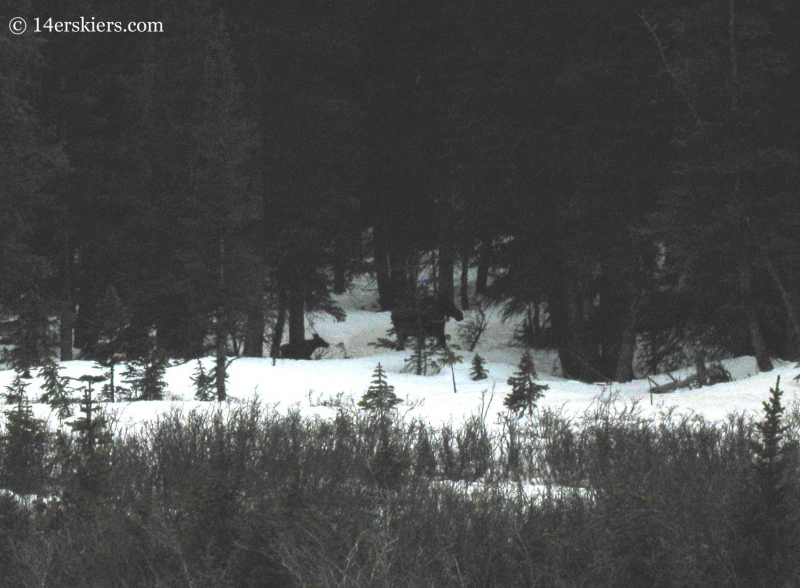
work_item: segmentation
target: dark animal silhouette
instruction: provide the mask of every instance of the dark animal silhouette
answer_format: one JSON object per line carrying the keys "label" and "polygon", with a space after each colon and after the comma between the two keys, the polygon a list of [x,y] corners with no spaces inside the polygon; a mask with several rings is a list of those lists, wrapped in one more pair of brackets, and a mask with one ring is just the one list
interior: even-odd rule
{"label": "dark animal silhouette", "polygon": [[424,297],[416,305],[410,304],[399,307],[391,312],[391,318],[397,338],[396,349],[403,350],[407,339],[411,336],[435,337],[440,347],[446,347],[445,324],[449,316],[460,322],[463,318],[463,313],[450,301],[437,299],[433,297]]}
{"label": "dark animal silhouette", "polygon": [[313,338],[309,340],[304,340],[303,342],[296,344],[291,343],[280,346],[280,357],[285,359],[310,360],[313,353],[317,348],[328,348],[329,344],[323,339],[319,335],[315,334]]}

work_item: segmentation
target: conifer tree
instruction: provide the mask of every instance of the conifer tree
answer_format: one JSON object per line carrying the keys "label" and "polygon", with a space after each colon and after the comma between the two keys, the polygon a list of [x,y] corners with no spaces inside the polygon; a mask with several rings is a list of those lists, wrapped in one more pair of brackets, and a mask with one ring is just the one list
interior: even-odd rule
{"label": "conifer tree", "polygon": [[18,314],[13,323],[12,340],[13,346],[4,352],[4,361],[8,362],[13,369],[22,373],[22,377],[31,378],[30,368],[42,365],[53,357],[53,338],[50,332],[49,318],[43,300],[35,293],[28,293],[20,300]]}
{"label": "conifer tree", "polygon": [[104,384],[101,393],[101,397],[108,402],[116,402],[119,390],[115,381],[116,367],[124,357],[125,345],[123,338],[123,333],[129,322],[126,310],[114,286],[109,286],[106,290],[103,297],[99,303],[95,318],[98,332],[98,340],[93,354],[98,363],[104,367],[108,368],[105,376],[109,382]]}
{"label": "conifer tree", "polygon": [[393,442],[391,422],[382,411],[379,422],[379,436],[372,469],[373,476],[380,487],[397,489],[401,482],[406,468],[396,446]]}
{"label": "conifer tree", "polygon": [[367,391],[357,405],[363,409],[384,413],[392,409],[397,405],[402,402],[396,395],[394,391],[394,386],[388,384],[382,365],[379,362],[373,373],[373,380]]}
{"label": "conifer tree", "polygon": [[43,68],[42,51],[45,45],[33,35],[19,35],[11,39],[4,35],[0,52],[0,137],[5,138],[0,143],[0,261],[0,309],[20,318],[31,292],[35,292],[46,272],[42,257],[31,249],[31,237],[36,238],[32,221],[34,211],[50,194],[46,188],[58,183],[53,180],[68,167],[62,145],[54,143],[48,132],[48,126],[33,106],[39,87],[36,77]]}
{"label": "conifer tree", "polygon": [[786,438],[787,427],[784,421],[784,408],[781,402],[780,377],[770,390],[770,399],[763,403],[763,417],[756,425],[757,434],[752,446],[753,460],[749,468],[743,471],[742,497],[744,501],[735,507],[734,513],[737,521],[737,535],[741,537],[742,551],[735,557],[737,572],[745,582],[753,585],[786,586],[792,584],[789,578],[793,562],[800,547],[797,515],[793,506],[797,500],[798,479],[797,475],[798,451],[797,445]]}
{"label": "conifer tree", "polygon": [[440,365],[450,367],[454,391],[455,394],[457,392],[454,370],[454,365],[462,362],[464,357],[456,353],[448,347],[445,347],[438,352],[436,361]]}
{"label": "conifer tree", "polygon": [[434,357],[434,350],[428,338],[421,336],[411,338],[411,355],[404,360],[405,365],[402,371],[411,372],[415,375],[428,375],[429,368],[434,373],[438,373],[439,366]]}
{"label": "conifer tree", "polygon": [[138,400],[162,400],[166,386],[164,379],[168,360],[162,355],[155,342],[155,338],[151,336],[148,343],[148,348],[144,356],[129,363],[123,375],[124,380],[130,387],[132,396]]}
{"label": "conifer tree", "polygon": [[214,370],[206,371],[203,367],[201,360],[198,359],[196,367],[190,379],[195,389],[195,398],[203,402],[212,400],[214,393],[214,387],[216,379]]}
{"label": "conifer tree", "polygon": [[780,388],[780,377],[778,377],[774,388],[770,388],[770,399],[763,403],[763,418],[757,425],[760,439],[755,442],[754,449],[756,456],[754,468],[760,495],[760,500],[763,519],[762,524],[763,540],[765,552],[769,555],[784,551],[792,524],[788,517],[791,511],[789,504],[789,491],[793,466],[790,456],[791,451],[797,448],[786,441],[785,436],[788,427],[783,420],[784,407],[781,402],[783,392]]}
{"label": "conifer tree", "polygon": [[70,391],[67,386],[67,379],[58,373],[64,368],[51,361],[39,369],[39,376],[43,378],[41,401],[48,404],[57,414],[57,418],[61,421],[73,415],[72,400],[70,397]]}
{"label": "conifer tree", "polygon": [[93,395],[93,386],[105,379],[100,376],[83,376],[77,379],[84,384],[79,390],[83,395],[79,405],[80,416],[68,425],[77,436],[79,440],[76,470],[78,488],[83,498],[94,497],[100,493],[103,479],[109,473],[108,450],[112,437],[106,414],[98,407]]}
{"label": "conifer tree", "polygon": [[473,381],[477,381],[485,379],[488,377],[488,371],[485,366],[485,361],[479,354],[475,354],[471,363],[470,377]]}
{"label": "conifer tree", "polygon": [[5,388],[5,396],[6,404],[16,404],[20,399],[26,395],[25,389],[29,386],[29,383],[23,381],[23,375],[17,372],[11,383]]}
{"label": "conifer tree", "polygon": [[16,401],[14,408],[5,411],[5,434],[2,438],[4,453],[4,483],[9,490],[21,494],[33,494],[40,490],[44,481],[44,458],[47,435],[46,425],[43,421],[34,417],[32,407],[23,388],[28,385],[20,381],[18,375],[17,380],[23,385],[17,388],[14,394]]}
{"label": "conifer tree", "polygon": [[522,417],[526,411],[531,415],[538,399],[542,397],[544,390],[549,390],[549,386],[536,383],[537,374],[530,350],[526,350],[520,361],[517,372],[508,379],[507,384],[513,388],[504,400],[504,405],[518,417]]}
{"label": "conifer tree", "polygon": [[414,468],[415,474],[429,477],[435,474],[437,466],[436,456],[433,449],[428,431],[424,424],[420,423],[419,427],[419,431],[414,448]]}

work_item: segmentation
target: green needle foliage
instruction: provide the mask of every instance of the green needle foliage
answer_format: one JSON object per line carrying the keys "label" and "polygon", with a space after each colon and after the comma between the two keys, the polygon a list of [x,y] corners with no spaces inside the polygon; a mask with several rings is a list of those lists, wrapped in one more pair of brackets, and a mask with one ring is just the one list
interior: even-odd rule
{"label": "green needle foliage", "polygon": [[50,361],[39,369],[39,375],[44,380],[42,387],[43,393],[41,397],[41,401],[48,404],[55,411],[60,422],[73,415],[72,402],[70,395],[70,391],[67,386],[67,379],[58,373],[64,369],[54,362]]}
{"label": "green needle foliage", "polygon": [[210,401],[215,399],[215,385],[216,375],[214,370],[206,371],[203,367],[202,363],[198,358],[196,367],[190,379],[195,389],[195,399],[202,401]]}
{"label": "green needle foliage", "polygon": [[12,338],[13,346],[5,350],[3,354],[3,361],[9,363],[13,369],[22,373],[23,378],[31,378],[31,369],[36,366],[40,366],[52,358],[53,352],[51,347],[53,343],[47,309],[44,301],[35,291],[22,297],[17,317],[13,323]]}
{"label": "green needle foliage", "polygon": [[93,397],[94,385],[104,380],[103,376],[83,376],[78,379],[84,385],[79,389],[83,394],[79,407],[80,416],[68,425],[77,434],[79,442],[76,469],[77,483],[82,495],[93,497],[99,495],[102,490],[103,482],[107,477],[111,467],[108,458],[108,452],[113,437],[106,417]]}
{"label": "green needle foliage", "polygon": [[477,381],[485,379],[488,377],[488,371],[485,366],[485,361],[479,354],[475,354],[471,363],[470,377],[473,381]]}
{"label": "green needle foliage", "polygon": [[166,389],[164,378],[166,372],[167,360],[157,347],[154,339],[151,337],[147,351],[144,356],[129,363],[123,375],[124,380],[130,387],[131,395],[138,400],[162,400]]}
{"label": "green needle foliage", "polygon": [[549,386],[536,383],[537,374],[535,368],[533,359],[528,349],[521,358],[518,371],[508,379],[507,383],[511,386],[512,390],[504,400],[504,405],[520,419],[525,413],[532,414],[534,408],[538,399],[542,397],[545,390],[549,389]]}
{"label": "green needle foliage", "polygon": [[6,388],[5,394],[6,404],[16,404],[20,399],[26,395],[25,389],[28,387],[29,383],[24,381],[25,376],[18,371],[10,384]]}
{"label": "green needle foliage", "polygon": [[428,338],[424,337],[413,337],[410,342],[411,354],[405,361],[405,365],[402,371],[411,372],[415,375],[428,375],[429,369],[434,373],[438,373],[440,367],[434,358],[434,353],[433,346]]}
{"label": "green needle foliage", "polygon": [[32,494],[41,490],[45,477],[44,459],[47,436],[46,426],[43,421],[34,417],[32,408],[23,387],[15,392],[16,403],[13,408],[5,411],[5,433],[2,437],[4,482],[7,489],[20,494]]}
{"label": "green needle foliage", "polygon": [[365,410],[370,410],[384,413],[392,409],[402,401],[394,393],[394,386],[388,384],[385,372],[379,362],[373,373],[373,379],[371,384],[366,392],[358,403],[358,406]]}
{"label": "green needle foliage", "polygon": [[796,508],[800,483],[798,476],[799,457],[796,443],[790,439],[796,435],[796,430],[792,434],[785,420],[785,408],[780,400],[783,394],[778,377],[775,387],[770,389],[770,397],[763,405],[763,418],[754,424],[753,443],[748,447],[750,462],[742,471],[739,501],[732,506],[736,523],[737,536],[741,538],[741,546],[734,555],[735,567],[742,581],[741,585],[782,586],[796,585],[790,571],[800,549],[800,534],[797,530],[800,520]]}
{"label": "green needle foliage", "polygon": [[454,391],[454,393],[457,393],[454,370],[454,365],[462,362],[464,357],[456,353],[448,347],[444,347],[437,355],[436,361],[440,366],[450,367]]}

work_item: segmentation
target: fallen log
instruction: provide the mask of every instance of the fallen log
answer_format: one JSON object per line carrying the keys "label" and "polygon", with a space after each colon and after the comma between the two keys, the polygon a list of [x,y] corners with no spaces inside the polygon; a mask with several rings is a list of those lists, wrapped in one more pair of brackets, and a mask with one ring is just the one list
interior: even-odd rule
{"label": "fallen log", "polygon": [[693,374],[679,381],[675,379],[671,382],[659,385],[654,385],[655,383],[648,378],[651,383],[650,394],[662,394],[676,391],[676,390],[690,387],[698,381],[698,374]]}

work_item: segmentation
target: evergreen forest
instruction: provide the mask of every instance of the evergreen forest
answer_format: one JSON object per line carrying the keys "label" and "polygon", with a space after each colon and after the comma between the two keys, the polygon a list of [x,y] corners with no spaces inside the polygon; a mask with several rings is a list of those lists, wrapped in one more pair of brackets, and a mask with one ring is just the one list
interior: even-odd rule
{"label": "evergreen forest", "polygon": [[[478,296],[527,315],[524,336],[528,346],[556,348],[566,377],[587,381],[630,381],[637,347],[646,350],[647,372],[663,371],[673,350],[691,344],[714,356],[755,355],[760,371],[772,370],[772,358],[796,359],[800,337],[798,310],[799,267],[800,6],[779,0],[658,0],[606,2],[404,0],[119,2],[33,0],[14,6],[5,1],[3,14],[28,18],[26,34],[0,33],[0,337],[14,350],[6,360],[23,372],[55,355],[112,363],[152,356],[191,359],[215,352],[224,371],[224,357],[276,355],[282,341],[303,345],[307,313],[344,314],[331,300],[356,275],[373,275],[382,311],[394,308],[421,289],[468,310]],[[36,33],[32,24],[81,18],[161,23],[160,33]]]}
{"label": "evergreen forest", "polygon": [[[785,389],[797,396],[798,379],[780,382],[800,355],[800,2],[784,0],[537,0],[139,0],[0,0],[0,367],[6,382],[0,429],[0,588],[531,588],[789,588],[800,586],[800,406],[781,399]],[[334,364],[304,361],[334,351],[350,360],[343,343],[320,338],[315,320],[346,321],[341,296],[366,283],[375,303],[360,314],[392,313],[395,337],[362,344],[398,349],[381,357],[358,402],[343,395],[281,408],[279,387],[248,371],[255,392],[226,393],[232,363],[296,377]],[[721,360],[742,356],[774,387],[737,387],[739,397],[766,399],[760,412],[737,412],[719,420],[653,403],[653,394],[731,379]],[[450,405],[480,396],[481,408],[460,422],[433,423],[420,416],[406,386],[438,373]],[[526,348],[514,373],[476,353],[490,309],[515,322],[512,345]],[[617,401],[613,386],[694,366],[680,376],[627,403]],[[555,408],[549,397],[592,383],[604,388],[583,413]],[[171,397],[166,373],[186,366],[196,401]],[[80,31],[84,22],[156,25],[148,32]],[[444,322],[456,318],[461,346],[448,347]],[[489,411],[499,377],[504,412]],[[540,363],[557,356],[560,382]],[[123,420],[144,406],[154,418]]]}

